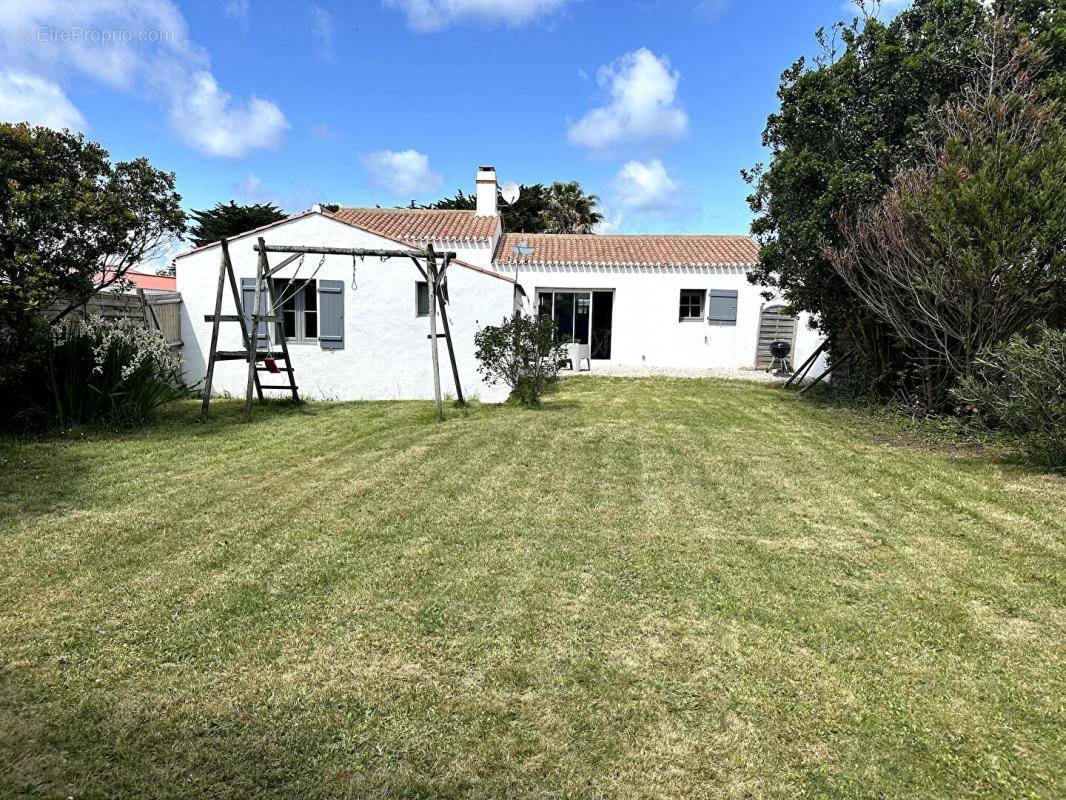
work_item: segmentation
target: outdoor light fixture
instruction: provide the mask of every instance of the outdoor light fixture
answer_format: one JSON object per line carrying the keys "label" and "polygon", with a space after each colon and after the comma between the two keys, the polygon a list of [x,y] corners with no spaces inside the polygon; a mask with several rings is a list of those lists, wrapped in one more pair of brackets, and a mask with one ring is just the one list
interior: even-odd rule
{"label": "outdoor light fixture", "polygon": [[515,270],[515,280],[517,285],[519,276],[519,268],[523,258],[531,256],[534,252],[535,248],[529,245],[527,239],[523,238],[518,245],[511,248],[516,257]]}

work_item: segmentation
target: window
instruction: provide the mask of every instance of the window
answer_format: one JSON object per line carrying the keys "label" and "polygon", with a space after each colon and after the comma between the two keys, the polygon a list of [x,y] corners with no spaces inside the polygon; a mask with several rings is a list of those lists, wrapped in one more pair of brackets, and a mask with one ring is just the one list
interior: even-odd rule
{"label": "window", "polygon": [[418,281],[416,284],[416,316],[422,317],[429,315],[430,301],[428,283],[424,281]]}
{"label": "window", "polygon": [[557,336],[562,340],[591,345],[592,359],[611,359],[611,339],[613,320],[613,306],[614,290],[560,290],[544,289],[537,292],[537,306],[539,315],[551,318],[555,323]]}
{"label": "window", "polygon": [[286,338],[295,341],[311,341],[318,339],[318,307],[317,284],[312,280],[304,280],[274,279],[275,296],[280,305],[284,333]]}
{"label": "window", "polygon": [[679,320],[683,321],[688,320],[701,320],[703,317],[703,313],[705,294],[705,290],[698,290],[682,289],[680,293],[679,316]]}

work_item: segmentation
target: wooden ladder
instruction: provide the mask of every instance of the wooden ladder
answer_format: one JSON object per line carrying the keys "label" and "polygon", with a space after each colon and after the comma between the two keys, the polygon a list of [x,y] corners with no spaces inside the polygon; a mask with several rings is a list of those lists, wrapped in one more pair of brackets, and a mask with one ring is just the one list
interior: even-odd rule
{"label": "wooden ladder", "polygon": [[[241,292],[236,280],[230,257],[227,240],[223,238],[220,242],[222,251],[214,314],[204,316],[205,322],[212,322],[212,333],[202,401],[201,413],[206,414],[209,409],[215,364],[219,361],[244,360],[249,365],[245,401],[245,415],[251,416],[253,389],[260,401],[264,399],[264,390],[281,390],[290,392],[294,402],[299,402],[299,396],[283,326],[283,317],[276,308],[277,297],[273,284],[269,279],[270,270],[265,251],[260,251],[258,261],[252,313],[252,332],[249,332],[245,317]],[[221,322],[237,322],[240,326],[244,349],[229,351],[217,349]],[[259,372],[276,372],[262,363],[268,359],[285,362],[283,366],[276,365],[277,373],[285,375],[287,383],[270,385],[260,382]],[[259,326],[264,323],[274,323],[275,339],[280,345],[280,350],[271,350],[268,342],[266,349],[259,349]],[[238,313],[234,315],[221,314],[225,286],[228,282]],[[260,311],[263,283],[267,286],[270,299],[270,309],[267,314]]]}

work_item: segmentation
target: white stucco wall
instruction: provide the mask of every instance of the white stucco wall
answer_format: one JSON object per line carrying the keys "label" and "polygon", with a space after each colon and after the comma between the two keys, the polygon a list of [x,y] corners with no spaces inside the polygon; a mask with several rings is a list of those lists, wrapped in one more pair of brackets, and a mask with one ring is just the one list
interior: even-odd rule
{"label": "white stucco wall", "polygon": [[[755,363],[760,312],[766,306],[775,304],[762,299],[764,289],[749,284],[744,267],[684,268],[612,268],[523,266],[516,277],[526,293],[526,310],[535,310],[538,291],[543,289],[614,290],[612,337],[612,355],[608,364],[622,366],[701,368],[753,368]],[[720,289],[738,291],[737,325],[712,325],[705,319],[680,321],[677,316],[681,289]],[[799,319],[793,363],[797,367],[817,348],[823,337],[808,327],[808,316],[802,315]],[[514,277],[514,268],[502,267],[500,273]]]}
{"label": "white stucco wall", "polygon": [[[354,286],[352,258],[328,256],[315,278],[345,282],[345,349],[323,351],[317,343],[290,343],[289,347],[301,395],[307,398],[349,400],[428,399],[433,397],[428,317],[416,317],[415,282],[422,279],[409,259],[367,258],[357,263]],[[506,398],[507,388],[486,386],[477,374],[473,338],[480,326],[497,323],[513,308],[515,285],[510,282],[453,263],[448,272],[449,303],[448,310],[462,386],[467,397],[495,403]],[[213,313],[221,249],[212,247],[176,259],[177,286],[182,295],[182,328],[186,377],[191,384],[204,379],[212,326],[203,317]],[[397,243],[318,214],[311,214],[229,242],[236,278],[255,277],[257,253],[252,249],[259,234],[270,244],[368,248],[398,248]],[[214,375],[214,392],[244,396],[247,372],[245,362],[217,362]],[[219,350],[242,350],[238,323],[222,323]],[[455,393],[444,340],[440,339],[440,365],[443,392],[454,397]],[[320,258],[308,254],[298,278],[310,278]],[[223,314],[237,313],[228,287],[224,295]],[[283,383],[284,376],[259,373],[265,383]],[[295,277],[295,263],[276,275],[280,278]],[[285,256],[271,253],[272,264]],[[282,398],[285,393],[277,391],[268,393]]]}
{"label": "white stucco wall", "polygon": [[468,263],[488,269],[492,268],[492,260],[495,249],[495,239],[488,241],[461,241],[437,240],[432,242],[435,251],[441,252],[447,251],[455,253],[457,258]]}

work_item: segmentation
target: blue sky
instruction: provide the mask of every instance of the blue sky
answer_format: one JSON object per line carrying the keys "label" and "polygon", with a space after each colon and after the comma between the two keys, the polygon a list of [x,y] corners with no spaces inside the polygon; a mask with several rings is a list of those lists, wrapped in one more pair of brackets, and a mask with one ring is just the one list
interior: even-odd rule
{"label": "blue sky", "polygon": [[495,164],[501,181],[529,182],[574,179],[601,196],[610,232],[746,233],[750,220],[739,170],[767,157],[759,141],[767,114],[775,109],[779,74],[799,55],[815,52],[814,31],[852,14],[841,0],[382,0],[291,2],[262,0],[5,0],[0,10],[0,118],[80,128],[120,159],[146,154],[157,167],[176,172],[186,208],[202,208],[220,200],[273,201],[293,212],[317,202],[394,205],[472,190],[476,165]]}

